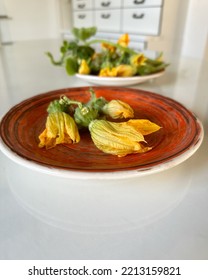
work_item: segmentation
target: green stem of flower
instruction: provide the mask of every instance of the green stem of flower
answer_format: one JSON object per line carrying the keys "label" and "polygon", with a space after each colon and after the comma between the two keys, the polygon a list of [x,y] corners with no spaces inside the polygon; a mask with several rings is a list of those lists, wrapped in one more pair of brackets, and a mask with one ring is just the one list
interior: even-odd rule
{"label": "green stem of flower", "polygon": [[59,101],[60,104],[71,105],[78,105],[79,108],[82,109],[83,105],[81,102],[73,100],[71,100],[65,96],[62,96]]}
{"label": "green stem of flower", "polygon": [[90,45],[98,43],[105,43],[115,47],[124,52],[126,52],[133,55],[137,53],[133,50],[127,47],[124,47],[120,45],[117,43],[110,42],[105,40],[100,39],[96,39],[94,40],[93,40],[86,42],[86,45]]}

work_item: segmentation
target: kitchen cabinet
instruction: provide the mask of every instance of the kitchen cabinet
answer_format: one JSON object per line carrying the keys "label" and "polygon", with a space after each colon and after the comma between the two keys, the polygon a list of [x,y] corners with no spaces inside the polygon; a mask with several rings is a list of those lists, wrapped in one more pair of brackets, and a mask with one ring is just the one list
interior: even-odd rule
{"label": "kitchen cabinet", "polygon": [[161,18],[163,6],[163,1],[161,0],[102,0],[97,1],[93,0],[88,1],[86,0],[72,0],[73,27],[85,27],[96,26],[99,32],[104,32],[121,33],[128,32],[134,34],[148,35],[155,36],[159,35],[160,33]]}
{"label": "kitchen cabinet", "polygon": [[89,10],[84,10],[86,11],[81,12],[83,11],[75,11],[73,15],[74,19],[74,24],[73,24],[74,26],[79,28],[82,27],[89,27],[94,26],[94,16],[93,11]]}
{"label": "kitchen cabinet", "polygon": [[121,30],[120,20],[121,16],[121,11],[122,10],[118,9],[106,10],[105,11],[101,10],[96,10],[95,13],[95,26],[97,27],[98,31],[118,32],[122,31]]}
{"label": "kitchen cabinet", "polygon": [[73,1],[73,6],[75,10],[84,10],[93,9],[93,0],[87,0],[83,1],[77,0],[78,1]]}
{"label": "kitchen cabinet", "polygon": [[96,0],[95,2],[94,0],[94,5],[95,9],[107,9],[116,8],[120,8],[122,4],[122,1],[120,0],[109,0],[111,1],[105,0]]}
{"label": "kitchen cabinet", "polygon": [[123,6],[126,7],[133,8],[144,7],[161,6],[163,2],[163,0],[123,0]]}
{"label": "kitchen cabinet", "polygon": [[160,30],[160,26],[161,8],[159,7],[148,8],[150,7],[146,8],[128,9],[124,9],[122,12],[122,25],[121,29],[126,32],[132,33],[136,33],[144,35],[158,35]]}

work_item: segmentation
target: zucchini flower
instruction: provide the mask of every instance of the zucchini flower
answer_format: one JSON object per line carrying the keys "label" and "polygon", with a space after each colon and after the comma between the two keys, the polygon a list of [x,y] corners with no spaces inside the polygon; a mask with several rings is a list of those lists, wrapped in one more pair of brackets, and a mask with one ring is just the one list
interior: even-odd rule
{"label": "zucchini flower", "polygon": [[130,65],[120,65],[116,67],[117,72],[117,76],[120,77],[130,77],[135,75],[136,73],[136,68]]}
{"label": "zucchini flower", "polygon": [[130,39],[129,41],[129,36],[126,32],[126,34],[124,34],[121,36],[120,37],[117,43],[121,46],[123,47],[127,47],[129,43]]}
{"label": "zucchini flower", "polygon": [[125,118],[133,118],[134,116],[134,112],[130,105],[122,101],[118,100],[111,100],[111,101],[104,105],[102,109],[102,112],[107,115],[114,119]]}
{"label": "zucchini flower", "polygon": [[116,77],[117,75],[117,69],[115,67],[111,68],[108,67],[101,69],[99,73],[99,76],[102,77]]}
{"label": "zucchini flower", "polygon": [[90,73],[90,68],[87,63],[86,60],[82,59],[81,62],[78,72],[80,73],[78,74],[82,74],[86,75]]}
{"label": "zucchini flower", "polygon": [[145,54],[139,53],[141,54],[138,54],[131,56],[130,61],[131,65],[134,66],[140,66],[144,65],[147,59],[144,55]]}
{"label": "zucchini flower", "polygon": [[77,143],[80,141],[80,137],[78,129],[74,120],[71,116],[63,112],[56,112],[54,113],[50,113],[47,118],[46,123],[46,127],[43,132],[39,135],[39,141],[40,139],[39,147],[41,148],[46,147],[46,149],[49,149],[54,147],[58,144],[66,143],[68,144]]}
{"label": "zucchini flower", "polygon": [[111,122],[104,120],[95,120],[90,123],[89,128],[92,140],[97,148],[104,152],[121,157],[125,156],[129,154],[138,153],[142,153],[147,151],[151,149],[150,147],[145,147],[139,142],[145,142],[143,135],[137,130],[132,126],[128,124],[128,122],[117,123]]}
{"label": "zucchini flower", "polygon": [[106,50],[107,50],[111,53],[114,53],[116,49],[116,47],[110,44],[103,42],[105,43],[101,43],[101,47]]}

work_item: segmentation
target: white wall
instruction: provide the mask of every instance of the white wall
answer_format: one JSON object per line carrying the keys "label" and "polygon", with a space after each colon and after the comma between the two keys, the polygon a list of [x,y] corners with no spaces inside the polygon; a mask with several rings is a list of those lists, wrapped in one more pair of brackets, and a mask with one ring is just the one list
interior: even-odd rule
{"label": "white wall", "polygon": [[166,53],[175,53],[176,55],[180,53],[184,56],[194,57],[199,58],[208,59],[208,0],[164,0],[164,8],[162,25],[161,36],[154,38],[149,38],[149,48],[155,50],[160,50]]}
{"label": "white wall", "polygon": [[208,51],[208,1],[206,0],[190,0],[189,2],[189,6],[187,19],[186,24],[182,49],[182,54],[188,56],[200,57],[203,58],[208,59],[207,55]]}
{"label": "white wall", "polygon": [[71,14],[72,6],[71,0],[57,0],[59,1],[60,15],[60,22],[61,32],[70,31],[72,27],[72,18]]}
{"label": "white wall", "polygon": [[10,22],[10,30],[11,36],[13,41],[42,39],[47,38],[54,38],[60,35],[60,31],[59,5],[58,0],[4,0],[5,7],[8,15],[12,17],[12,19]]}

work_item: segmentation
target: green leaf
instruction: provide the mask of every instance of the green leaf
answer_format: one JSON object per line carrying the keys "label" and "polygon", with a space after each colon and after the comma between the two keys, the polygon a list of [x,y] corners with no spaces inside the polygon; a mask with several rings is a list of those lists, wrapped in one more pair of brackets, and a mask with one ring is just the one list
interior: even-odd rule
{"label": "green leaf", "polygon": [[103,56],[102,54],[98,54],[94,56],[89,62],[89,66],[92,74],[97,75],[99,73],[103,60]]}
{"label": "green leaf", "polygon": [[67,41],[63,41],[63,42],[60,48],[60,51],[63,55],[68,49],[68,42]]}
{"label": "green leaf", "polygon": [[155,60],[148,58],[146,62],[146,63],[151,65],[154,66],[159,66],[163,64],[163,61]]}
{"label": "green leaf", "polygon": [[88,46],[79,46],[77,49],[77,54],[78,58],[84,59],[87,60],[89,58],[91,58],[95,51],[94,49]]}
{"label": "green leaf", "polygon": [[85,41],[96,34],[97,30],[97,28],[96,27],[84,28],[78,28],[74,27],[72,30],[73,35],[79,40],[84,41]]}
{"label": "green leaf", "polygon": [[65,62],[65,67],[67,73],[69,73],[67,74],[71,76],[74,75],[76,72],[77,74],[78,68],[78,64],[76,58],[70,57],[68,57]]}
{"label": "green leaf", "polygon": [[78,46],[76,42],[74,41],[69,42],[67,41],[63,41],[63,42],[60,48],[60,53],[61,51],[62,55],[66,55],[65,54],[70,52],[68,51],[72,51],[72,52],[76,51]]}
{"label": "green leaf", "polygon": [[101,66],[101,69],[108,68],[110,68],[110,70],[113,66],[114,68],[114,66],[113,62],[106,60],[104,60]]}
{"label": "green leaf", "polygon": [[163,63],[157,66],[154,66],[150,64],[148,64],[138,67],[137,72],[137,74],[144,76],[142,75],[147,75],[159,72],[165,69],[169,64]]}
{"label": "green leaf", "polygon": [[151,65],[141,65],[143,66],[139,66],[137,70],[137,72],[138,74],[143,76],[144,75],[148,75],[154,72],[154,67]]}

